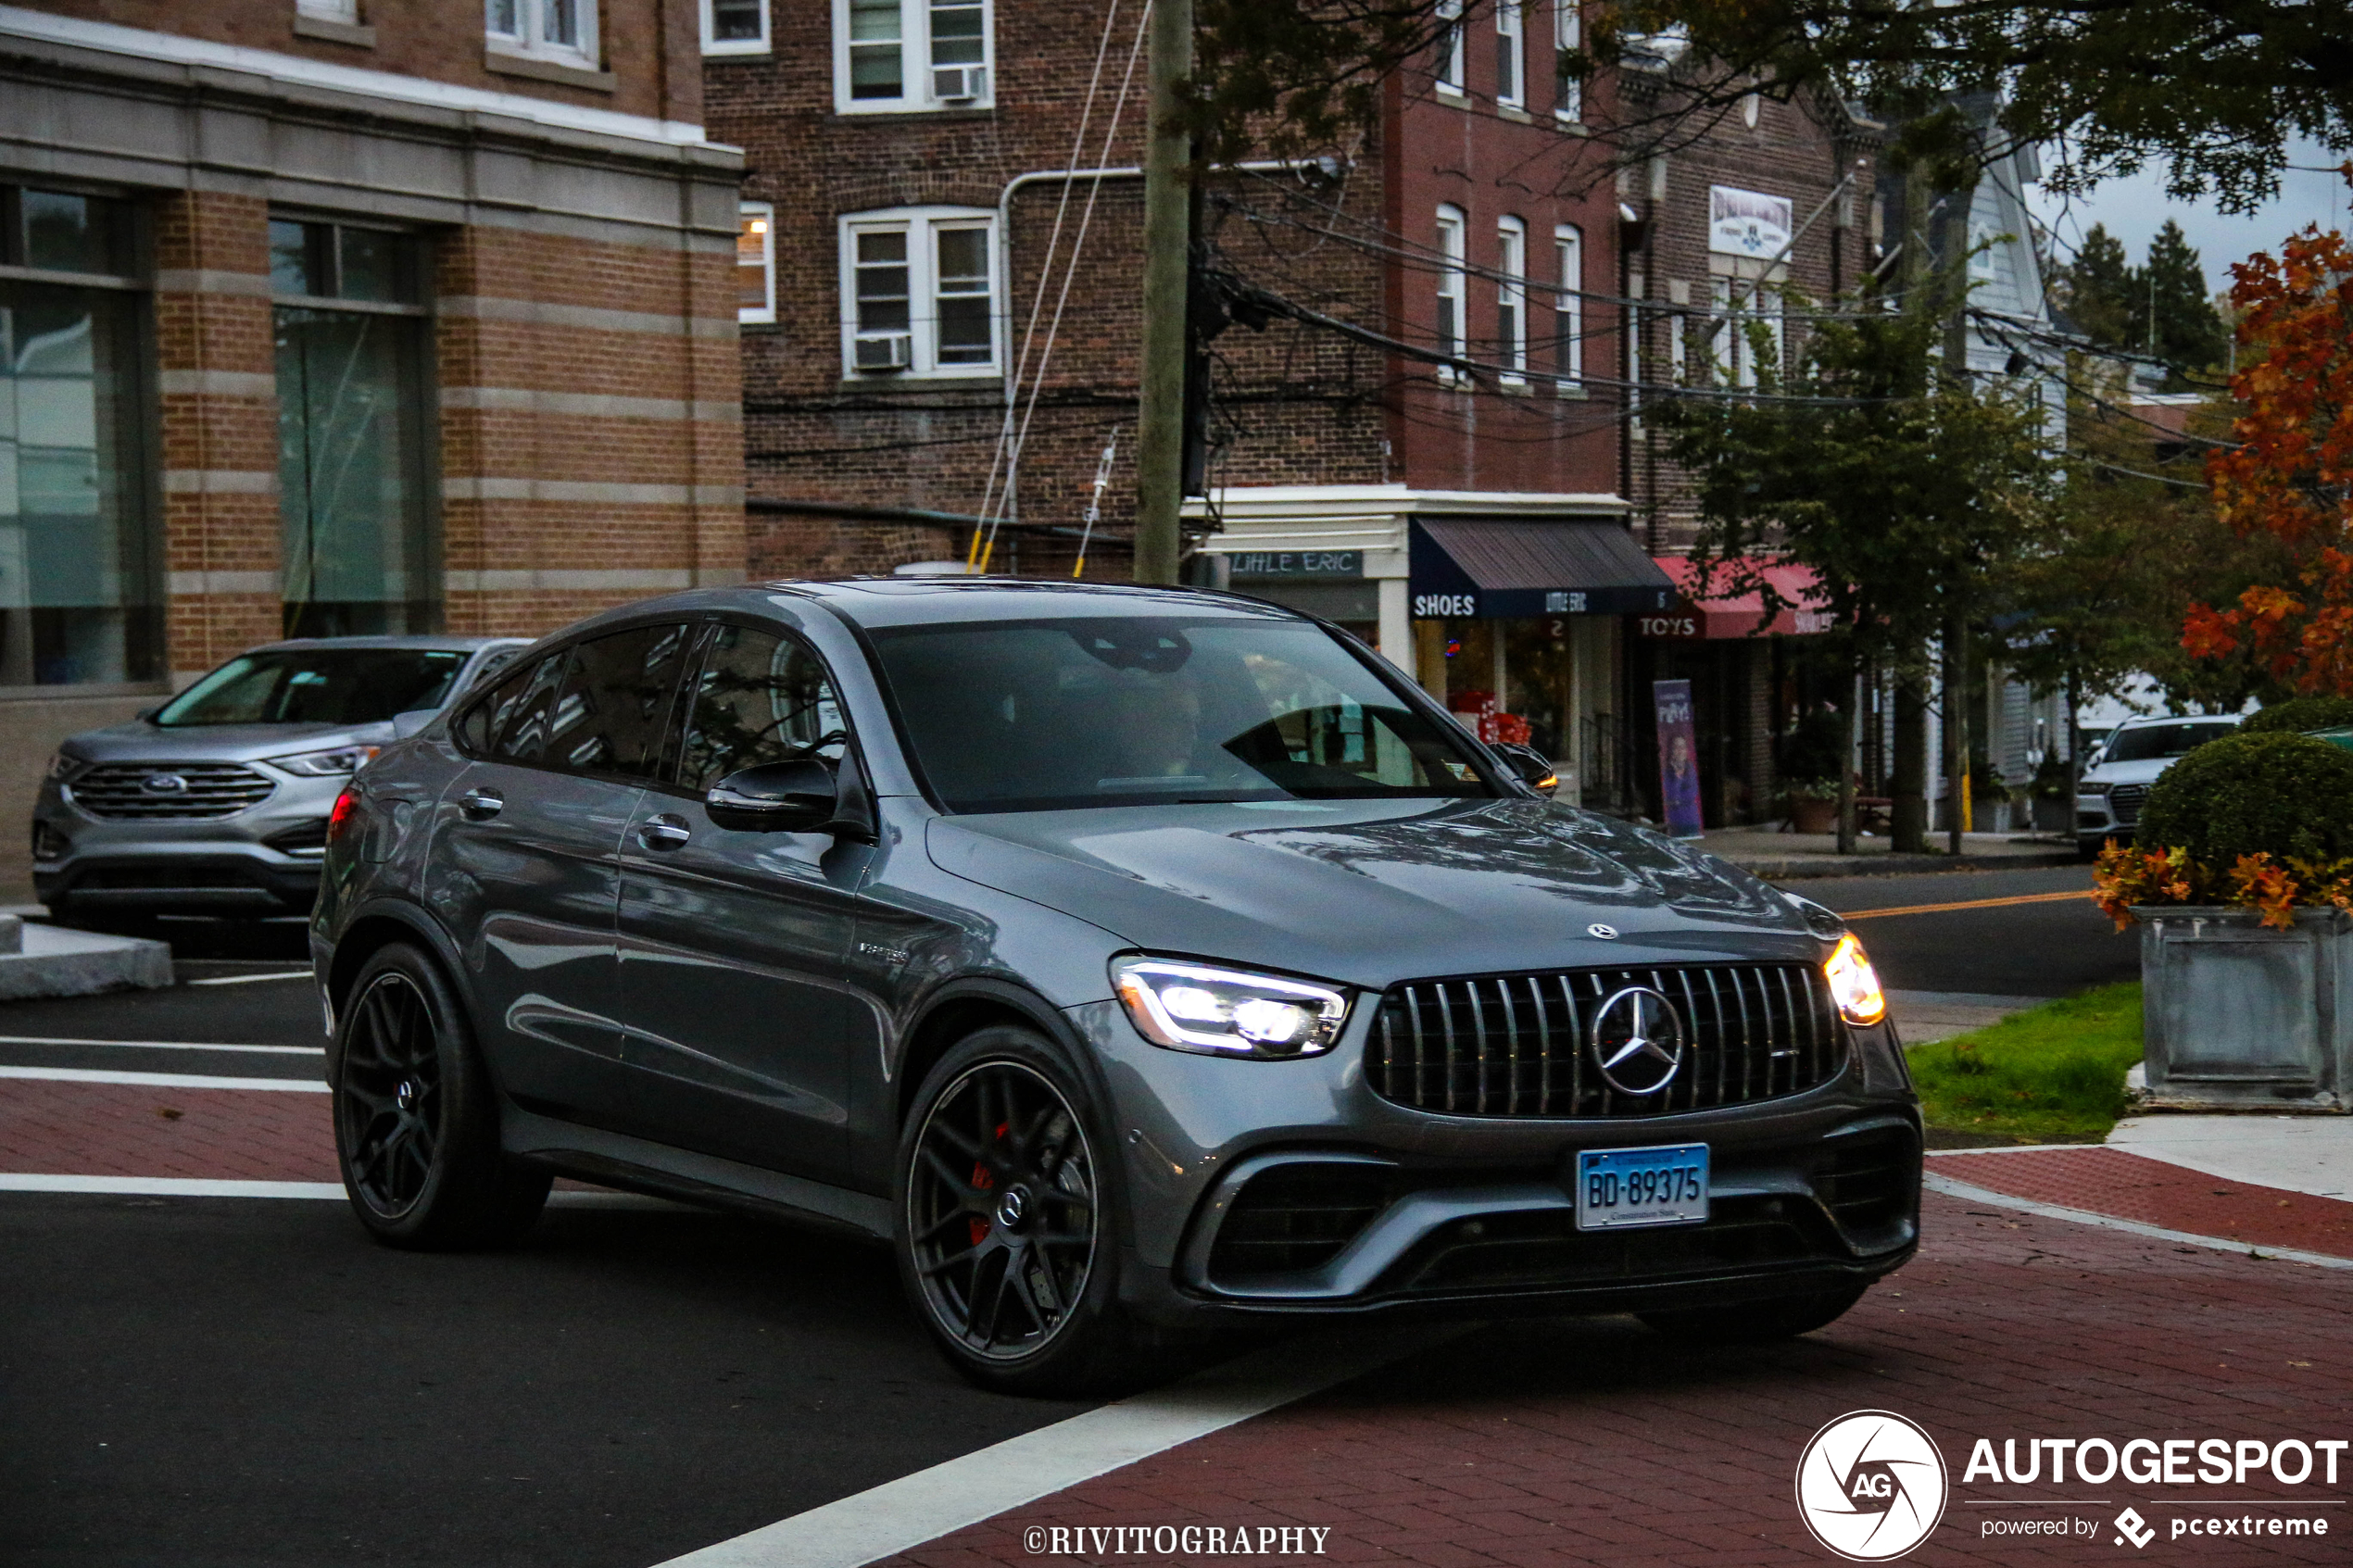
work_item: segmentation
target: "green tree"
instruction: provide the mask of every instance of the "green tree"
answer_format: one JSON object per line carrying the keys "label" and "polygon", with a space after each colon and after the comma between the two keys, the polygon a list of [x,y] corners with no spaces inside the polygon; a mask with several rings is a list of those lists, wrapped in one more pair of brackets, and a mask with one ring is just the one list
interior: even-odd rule
{"label": "green tree", "polygon": [[2171,386],[2186,385],[2186,377],[2221,369],[2228,349],[2228,332],[2211,300],[2197,251],[2190,246],[2177,223],[2169,219],[2153,241],[2140,279],[2143,300],[2140,309],[2141,345],[2168,364]]}
{"label": "green tree", "polygon": [[2134,302],[2137,292],[2133,269],[2123,245],[2097,222],[2086,234],[2073,259],[2063,266],[2054,279],[2056,301],[2074,328],[2094,343],[2107,347],[2124,347],[2133,341]]}

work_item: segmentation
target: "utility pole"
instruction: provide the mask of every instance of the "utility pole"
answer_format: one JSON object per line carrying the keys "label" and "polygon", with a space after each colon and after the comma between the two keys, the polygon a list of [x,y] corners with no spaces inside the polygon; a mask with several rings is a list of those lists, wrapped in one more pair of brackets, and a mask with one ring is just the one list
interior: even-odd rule
{"label": "utility pole", "polygon": [[[1925,647],[1914,646],[1900,650],[1895,660],[1891,825],[1892,848],[1898,853],[1919,853],[1926,850],[1928,755]],[[1905,172],[1903,207],[1903,308],[1908,312],[1924,308],[1924,293],[1931,276],[1926,252],[1931,190],[1923,171],[1917,162]]]}
{"label": "utility pole", "polygon": [[[1969,633],[1966,591],[1958,575],[1945,585],[1948,608],[1944,636],[1945,669],[1942,705],[1948,754],[1947,849],[1956,857],[1965,850],[1964,832],[1969,824],[1971,758]],[[1969,211],[1973,192],[1963,190],[1949,194],[1944,226],[1946,317],[1943,373],[1948,389],[1965,392],[1968,384]]]}
{"label": "utility pole", "polygon": [[1137,519],[1133,575],[1138,583],[1170,584],[1177,580],[1186,419],[1187,313],[1191,244],[1189,180],[1189,139],[1179,122],[1179,84],[1189,78],[1192,62],[1194,0],[1151,0],[1145,198]]}

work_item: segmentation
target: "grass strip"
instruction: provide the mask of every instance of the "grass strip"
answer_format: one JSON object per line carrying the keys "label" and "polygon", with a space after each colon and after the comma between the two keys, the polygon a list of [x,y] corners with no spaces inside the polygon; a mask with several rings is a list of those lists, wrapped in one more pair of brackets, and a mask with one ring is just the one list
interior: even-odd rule
{"label": "grass strip", "polygon": [[2123,1074],[2143,1055],[2142,987],[2137,982],[2105,986],[2026,1010],[1984,1029],[1912,1048],[1906,1055],[1929,1126],[1975,1134],[2005,1135],[2033,1143],[2102,1140],[2126,1108]]}

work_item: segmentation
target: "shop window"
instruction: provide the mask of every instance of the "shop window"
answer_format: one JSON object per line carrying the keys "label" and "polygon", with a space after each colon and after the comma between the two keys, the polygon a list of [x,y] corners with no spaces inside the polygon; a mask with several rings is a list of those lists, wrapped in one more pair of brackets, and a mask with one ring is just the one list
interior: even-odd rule
{"label": "shop window", "polygon": [[763,203],[745,203],[740,206],[737,257],[738,318],[743,323],[773,323],[776,320],[774,288],[774,220],[773,205]]}
{"label": "shop window", "polygon": [[707,56],[766,53],[770,50],[770,0],[701,0],[700,9],[702,53]]}
{"label": "shop window", "polygon": [[837,110],[843,113],[993,107],[993,0],[833,0]]}
{"label": "shop window", "polygon": [[485,0],[484,20],[486,46],[493,52],[595,69],[599,61],[597,0]]}
{"label": "shop window", "polygon": [[0,687],[45,687],[149,682],[163,675],[159,533],[155,508],[156,461],[145,416],[147,356],[141,346],[147,298],[135,259],[132,210],[126,204],[83,194],[0,187]]}
{"label": "shop window", "polygon": [[843,356],[846,375],[862,378],[996,375],[995,241],[992,215],[979,209],[928,207],[851,215],[842,220]]}
{"label": "shop window", "polygon": [[1461,97],[1466,90],[1466,31],[1463,19],[1464,0],[1437,0],[1436,17],[1446,25],[1439,36],[1434,73],[1436,89],[1441,93]]}
{"label": "shop window", "polygon": [[1498,225],[1497,333],[1496,358],[1504,372],[1501,378],[1504,385],[1525,386],[1529,360],[1527,265],[1527,237],[1524,220],[1515,217],[1504,217]]}
{"label": "shop window", "polygon": [[283,219],[270,222],[279,412],[283,627],[288,635],[333,635],[432,631],[438,625],[437,547],[429,496],[428,424],[422,395],[430,321],[420,301],[422,257],[414,236],[384,230]]}
{"label": "shop window", "polygon": [[1583,371],[1583,254],[1580,231],[1573,226],[1562,225],[1555,228],[1558,287],[1554,316],[1554,370],[1558,389],[1565,394],[1580,392]]}
{"label": "shop window", "polygon": [[[1465,355],[1465,305],[1466,220],[1461,208],[1441,205],[1437,215],[1439,266],[1436,282],[1435,348],[1450,362]],[[1461,373],[1458,366],[1449,363],[1439,366],[1439,376],[1442,383],[1453,384]]]}
{"label": "shop window", "polygon": [[1493,0],[1497,69],[1495,95],[1498,104],[1514,107],[1524,107],[1526,93],[1523,0]]}
{"label": "shop window", "polygon": [[1555,0],[1555,117],[1564,123],[1581,123],[1583,78],[1571,68],[1571,61],[1581,50],[1581,12],[1579,0]]}

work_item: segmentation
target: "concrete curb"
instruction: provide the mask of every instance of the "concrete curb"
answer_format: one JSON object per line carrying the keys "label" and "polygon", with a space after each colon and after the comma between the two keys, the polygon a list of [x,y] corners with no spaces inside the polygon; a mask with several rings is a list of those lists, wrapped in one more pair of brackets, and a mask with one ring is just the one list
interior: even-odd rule
{"label": "concrete curb", "polygon": [[1888,853],[1845,857],[1818,856],[1768,859],[1726,859],[1763,880],[1777,881],[1859,876],[1912,874],[1927,872],[2042,869],[2080,864],[2073,851],[2055,851],[2048,853],[1951,856],[1943,854],[1902,855]]}
{"label": "concrete curb", "polygon": [[[7,941],[10,933],[0,928],[0,1000],[81,996],[124,988],[164,988],[174,983],[170,950],[167,943],[74,931],[46,925],[21,923],[16,942]],[[15,922],[12,916],[0,926]]]}

